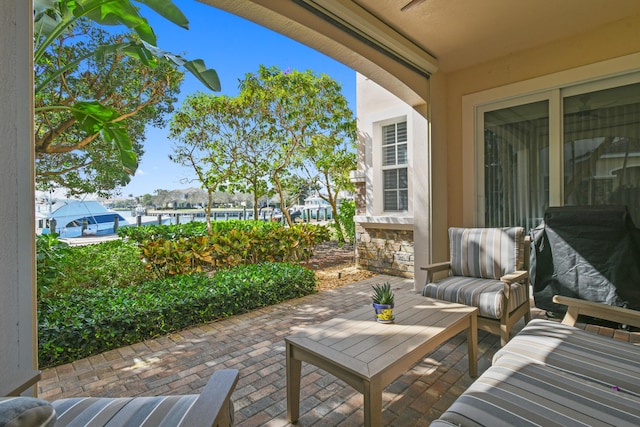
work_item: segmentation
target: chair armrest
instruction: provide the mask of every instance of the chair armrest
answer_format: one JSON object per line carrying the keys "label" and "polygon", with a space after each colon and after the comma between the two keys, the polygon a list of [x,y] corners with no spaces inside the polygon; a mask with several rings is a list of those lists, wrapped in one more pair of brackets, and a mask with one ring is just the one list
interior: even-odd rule
{"label": "chair armrest", "polygon": [[434,273],[442,271],[446,271],[450,269],[451,265],[449,261],[445,261],[447,262],[443,262],[431,264],[425,267],[421,267],[421,270],[427,271],[427,277],[426,282],[429,283],[433,282],[433,277]]}
{"label": "chair armrest", "polygon": [[230,401],[232,393],[239,379],[239,371],[231,368],[214,372],[204,389],[200,394],[190,410],[186,414],[180,425],[185,427],[204,426],[220,427],[225,426],[230,426],[233,415],[230,412]]}
{"label": "chair armrest", "polygon": [[640,311],[628,309],[624,308],[591,301],[582,300],[565,296],[555,295],[553,301],[559,304],[567,305],[568,309],[561,323],[574,326],[580,314],[594,317],[636,327],[640,327]]}
{"label": "chair armrest", "polygon": [[500,278],[500,281],[504,282],[510,285],[510,284],[523,281],[529,277],[528,271],[514,271],[516,272],[509,273],[505,275]]}
{"label": "chair armrest", "polygon": [[431,264],[425,267],[421,267],[421,270],[424,270],[433,272],[444,271],[450,269],[450,261],[445,261],[447,262],[443,262]]}

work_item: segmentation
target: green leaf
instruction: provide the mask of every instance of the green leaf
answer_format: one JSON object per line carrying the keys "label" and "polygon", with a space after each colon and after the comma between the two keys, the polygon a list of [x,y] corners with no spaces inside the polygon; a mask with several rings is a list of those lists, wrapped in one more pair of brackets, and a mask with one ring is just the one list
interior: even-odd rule
{"label": "green leaf", "polygon": [[221,88],[219,79],[217,73],[214,69],[207,69],[203,60],[199,59],[194,60],[186,61],[183,66],[188,70],[206,86],[210,89],[214,91],[220,91]]}
{"label": "green leaf", "polygon": [[133,150],[131,141],[128,135],[123,122],[114,122],[121,116],[118,112],[112,108],[103,106],[98,102],[94,101],[92,102],[80,102],[72,106],[72,111],[80,127],[86,132],[90,134],[100,133],[106,141],[114,143],[120,152],[120,156],[124,170],[131,175],[135,174],[137,167],[137,156]]}
{"label": "green leaf", "polygon": [[56,8],[57,0],[34,0],[34,31],[39,34],[46,36],[52,33],[62,20],[62,12]]}
{"label": "green leaf", "polygon": [[105,62],[106,57],[120,52],[137,60],[146,66],[153,67],[157,67],[157,57],[153,52],[146,48],[144,44],[132,42],[121,43],[108,45],[102,45],[97,47],[94,52],[95,59],[99,62]]}
{"label": "green leaf", "polygon": [[136,153],[133,150],[131,141],[127,132],[124,126],[116,126],[112,123],[111,123],[103,129],[102,133],[107,141],[113,141],[119,149],[121,162],[124,170],[130,175],[135,175],[138,165]]}
{"label": "green leaf", "polygon": [[145,65],[151,67],[156,67],[158,63],[158,58],[149,50],[142,44],[136,43],[129,43],[129,45],[124,47],[121,51],[128,56],[136,59],[141,61]]}
{"label": "green leaf", "polygon": [[76,0],[69,3],[75,17],[84,16],[102,25],[124,25],[135,31],[138,36],[143,40],[153,45],[157,45],[157,40],[154,33],[147,20],[139,14],[139,8],[135,7],[129,0]]}
{"label": "green leaf", "polygon": [[189,21],[179,8],[173,4],[172,0],[138,0],[139,2],[144,4],[166,19],[179,26],[186,29],[189,29]]}
{"label": "green leaf", "polygon": [[106,123],[118,118],[120,114],[112,108],[103,106],[97,100],[92,102],[78,102],[71,107],[75,117],[82,129],[91,134],[100,132]]}

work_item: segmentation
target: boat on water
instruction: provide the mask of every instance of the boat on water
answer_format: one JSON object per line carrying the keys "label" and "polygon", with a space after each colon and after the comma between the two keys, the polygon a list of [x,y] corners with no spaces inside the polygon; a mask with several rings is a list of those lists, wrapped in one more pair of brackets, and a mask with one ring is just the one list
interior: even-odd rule
{"label": "boat on water", "polygon": [[332,215],[331,206],[329,202],[322,198],[318,195],[313,195],[305,199],[305,203],[303,207],[303,211],[307,211],[302,216],[311,219],[319,219],[321,218],[325,220],[331,219]]}
{"label": "boat on water", "polygon": [[88,201],[74,200],[57,200],[49,204],[49,211],[45,213],[36,212],[36,234],[47,234],[56,233],[61,238],[72,238],[76,237],[115,234],[118,227],[131,225],[122,215],[103,206],[100,202],[93,200]]}

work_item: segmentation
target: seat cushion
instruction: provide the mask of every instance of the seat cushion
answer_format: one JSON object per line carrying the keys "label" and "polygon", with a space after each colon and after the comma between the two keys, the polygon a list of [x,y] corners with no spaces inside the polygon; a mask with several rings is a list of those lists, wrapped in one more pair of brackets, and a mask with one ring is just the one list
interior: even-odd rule
{"label": "seat cushion", "polygon": [[461,228],[451,227],[449,231],[451,273],[455,276],[477,277],[491,279],[498,279],[504,275],[524,268],[524,229],[520,227],[496,228]]}
{"label": "seat cushion", "polygon": [[526,284],[516,283],[511,285],[510,297],[507,308],[504,302],[504,283],[498,280],[469,277],[452,276],[441,280],[435,283],[427,283],[423,289],[423,296],[462,304],[477,307],[479,316],[495,319],[500,319],[506,310],[510,313],[523,304],[528,302]]}
{"label": "seat cushion", "polygon": [[530,322],[504,347],[494,355],[493,364],[499,363],[504,356],[517,357],[532,363],[544,364],[563,371],[590,378],[601,383],[606,387],[615,389],[624,394],[633,394],[640,399],[640,346],[616,340],[603,336],[590,333],[578,328],[547,320],[535,319]]}
{"label": "seat cushion", "polygon": [[120,398],[71,398],[54,401],[53,405],[59,417],[55,427],[64,426],[103,426],[110,425],[124,427],[160,426],[173,427],[179,426],[182,419],[197,399],[198,395],[186,395],[184,396]]}
{"label": "seat cushion", "polygon": [[[80,427],[78,426],[97,427],[107,426],[128,427],[175,427],[180,426],[185,416],[199,397],[198,395],[175,395],[169,396],[122,398],[99,398],[83,397],[62,399],[52,402],[58,417],[55,427],[69,426]],[[234,403],[230,398],[229,403],[229,422],[232,426],[234,422]]]}
{"label": "seat cushion", "polygon": [[581,376],[549,366],[531,362],[509,355],[503,354],[499,361],[480,376],[449,408],[440,419],[457,426],[536,426],[555,427],[596,425],[621,426],[640,426],[640,398],[633,395],[622,393],[615,389]]}

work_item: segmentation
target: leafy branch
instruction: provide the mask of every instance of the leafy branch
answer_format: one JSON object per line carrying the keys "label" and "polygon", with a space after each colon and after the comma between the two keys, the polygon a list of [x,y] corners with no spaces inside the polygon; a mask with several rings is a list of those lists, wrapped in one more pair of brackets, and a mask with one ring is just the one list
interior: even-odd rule
{"label": "leafy branch", "polygon": [[[118,61],[125,56],[139,62],[144,67],[157,68],[161,61],[167,61],[190,72],[210,90],[220,91],[220,83],[216,71],[207,68],[201,59],[189,60],[159,48],[153,30],[134,3],[143,4],[169,21],[188,30],[188,21],[180,9],[170,0],[89,0],[34,0],[34,63],[41,73],[38,77],[35,92],[37,101],[36,114],[55,114],[55,120],[45,116],[36,130],[41,130],[41,125],[46,124],[50,131],[35,139],[41,143],[35,148],[40,155],[84,149],[98,138],[116,148],[121,166],[127,174],[134,175],[139,162],[125,120],[151,103],[139,105],[131,111],[123,113],[99,100],[101,92],[94,92],[94,99],[68,97],[54,96],[53,85],[69,93],[73,84],[92,88],[91,82],[83,83],[77,78],[69,82],[70,73],[88,73],[84,64],[88,61],[105,64],[108,58]],[[132,40],[101,44],[78,54],[61,57],[64,48],[52,49],[57,40],[62,44],[68,35],[73,35],[73,30],[87,21],[103,26],[123,25],[136,34]],[[73,124],[78,124],[80,130],[86,134],[79,143],[69,144],[50,149],[54,139],[70,132]],[[59,114],[70,113],[66,119]]]}

